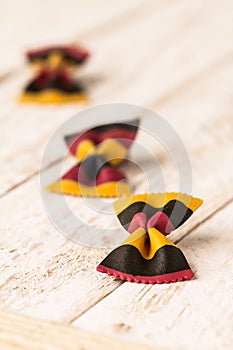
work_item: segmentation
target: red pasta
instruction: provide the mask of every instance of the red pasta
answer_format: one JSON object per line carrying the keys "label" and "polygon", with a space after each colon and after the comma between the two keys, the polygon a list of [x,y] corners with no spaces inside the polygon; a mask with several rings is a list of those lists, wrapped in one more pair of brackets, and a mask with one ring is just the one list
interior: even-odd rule
{"label": "red pasta", "polygon": [[48,186],[49,191],[79,196],[104,197],[116,197],[131,193],[130,187],[126,175],[118,168],[125,158],[137,134],[139,123],[139,119],[123,123],[116,123],[101,125],[81,133],[66,136],[65,140],[71,154],[79,160],[79,163],[73,167],[56,182]]}
{"label": "red pasta", "polygon": [[167,283],[191,279],[194,275],[184,255],[180,249],[165,236],[169,234],[184,223],[203,202],[201,199],[193,197],[189,195],[180,193],[161,193],[155,194],[150,194],[138,195],[121,199],[115,203],[115,210],[119,220],[125,229],[129,232],[130,236],[107,256],[97,267],[97,271],[108,274],[127,281],[141,283]]}
{"label": "red pasta", "polygon": [[84,100],[86,97],[84,89],[82,85],[74,79],[72,71],[74,66],[76,67],[84,63],[90,55],[88,51],[76,45],[61,45],[59,46],[50,46],[28,51],[26,54],[29,63],[35,67],[35,75],[31,82],[26,86],[20,100],[22,102],[56,103],[60,103]]}

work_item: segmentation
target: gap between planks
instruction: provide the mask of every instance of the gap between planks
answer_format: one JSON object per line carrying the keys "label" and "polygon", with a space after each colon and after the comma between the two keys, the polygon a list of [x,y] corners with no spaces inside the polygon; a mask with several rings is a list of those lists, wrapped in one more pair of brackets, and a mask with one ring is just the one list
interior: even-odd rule
{"label": "gap between planks", "polygon": [[[65,33],[69,32],[69,39],[65,39],[63,34],[62,39],[57,32],[57,28],[53,24],[49,29],[49,37],[51,37],[51,32],[53,39],[50,40],[49,44],[53,42],[63,42],[69,40],[69,42],[76,42],[80,43],[80,40],[87,40],[97,33],[103,33],[111,24],[118,23],[120,18],[125,18],[126,15],[130,18],[135,15],[135,16],[145,8],[149,7],[147,1],[143,0],[137,0],[132,4],[127,4],[124,2],[118,2],[117,9],[113,5],[111,9],[101,1],[98,5],[99,8],[101,5],[103,9],[100,13],[96,12],[95,6],[97,5],[89,2],[89,6],[92,4],[94,16],[94,26],[90,28],[87,20],[83,20],[85,15],[82,12],[81,26],[76,27],[76,33],[78,30],[79,34],[72,35],[73,29],[71,30],[66,28]],[[22,60],[19,60],[19,54],[22,57],[22,49],[29,46],[34,46],[38,41],[38,33],[35,34],[33,30],[27,32],[27,45],[21,37],[17,38],[20,42],[20,47],[17,51],[14,59],[22,64]],[[13,68],[7,68],[4,73],[1,73],[1,63],[0,66],[0,83],[2,78],[8,77],[17,72],[21,68],[14,63]],[[48,36],[47,28],[43,22],[40,28],[41,30],[39,42],[42,37],[48,43],[46,36]],[[69,0],[66,6],[71,8],[75,6],[80,6],[79,2],[81,2],[81,6],[84,5],[84,8],[83,12],[87,11],[88,3],[83,5],[82,1],[75,1],[71,4]],[[49,7],[46,8],[47,12],[45,17],[51,15],[51,8],[58,5],[52,0]],[[21,28],[28,25],[28,21],[23,21],[21,17],[19,17]],[[41,7],[43,8],[43,4],[38,4],[40,7],[38,10],[40,18]],[[20,11],[23,6],[28,5],[23,2],[22,1]],[[35,16],[36,9],[29,15]],[[161,0],[156,0],[156,4],[160,4]],[[70,10],[70,8],[66,13],[66,17]],[[106,18],[102,18],[104,14]],[[54,16],[58,15],[56,12]],[[10,61],[12,66],[13,62]],[[16,9],[12,9],[13,12]],[[81,29],[83,25],[84,29]],[[26,9],[25,14],[27,15]]]}
{"label": "gap between planks", "polygon": [[[233,198],[231,198],[231,199],[225,202],[214,211],[208,215],[202,220],[199,222],[198,222],[189,229],[182,235],[178,238],[174,240],[173,240],[175,244],[178,244],[201,225],[202,225],[213,218],[216,215],[222,210],[225,208],[226,208],[232,204],[233,200]],[[92,305],[88,308],[82,311],[84,312],[80,313],[79,313],[78,317],[76,316],[70,319],[68,323],[70,324],[74,322],[78,319],[84,314],[94,307],[104,299],[112,293],[114,293],[116,289],[120,287],[123,283],[126,283],[126,281],[120,281],[118,285],[112,290],[105,295],[100,299],[98,300]]]}
{"label": "gap between planks", "polygon": [[[27,191],[28,183],[0,201],[2,215],[7,212],[11,216],[9,209],[12,208],[12,204],[21,198],[20,205],[12,214],[11,229],[6,223],[1,224],[3,232],[2,239],[2,245],[10,245],[12,250],[18,246],[25,250],[27,258],[32,260],[25,261],[25,271],[29,273],[28,278],[16,271],[16,276],[21,275],[22,289],[25,284],[33,282],[30,300],[31,310],[26,298],[22,299],[22,304],[14,299],[14,295],[19,298],[20,294],[14,289],[17,285],[17,280],[11,280],[1,288],[1,297],[8,296],[4,303],[5,307],[19,310],[23,312],[28,308],[27,313],[32,314],[43,315],[51,301],[45,299],[45,291],[41,292],[41,299],[32,294],[38,292],[40,288],[47,289],[47,297],[49,292],[53,298],[62,304],[59,293],[63,294],[60,282],[63,277],[64,288],[77,289],[80,299],[71,299],[68,294],[65,309],[50,317],[68,321],[93,304],[117,286],[118,282],[107,277],[96,281],[98,277],[92,268],[105,252],[91,258],[91,253],[84,249],[75,247],[55,234],[56,230],[48,227],[48,219],[44,219],[45,215],[38,220],[38,214],[42,210],[40,200],[35,195],[37,191],[34,180]],[[184,125],[183,121],[191,106],[193,115],[197,115],[195,129],[191,128],[191,133],[194,138],[190,144],[191,157],[195,160],[194,167],[197,183],[195,187],[196,193],[200,194],[208,204],[203,208],[201,216],[199,212],[192,218],[192,227],[211,213],[229,197],[229,190],[232,185],[232,176],[221,170],[230,154],[231,138],[231,131],[225,132],[223,128],[227,126],[228,105],[226,110],[219,111],[219,100],[215,99],[215,93],[220,96],[219,91],[216,92],[216,81],[221,82],[220,76],[230,78],[228,67],[224,67],[223,72],[216,72],[212,78],[194,85],[192,91],[187,91],[170,103],[169,107],[177,118],[178,122]],[[33,241],[38,242],[44,241],[48,250],[49,244],[49,237],[58,241],[53,241],[53,250],[49,250],[38,261],[34,261],[33,248],[26,248],[32,237],[26,233],[29,229],[33,234]],[[35,281],[33,273],[40,279],[40,270],[33,271],[33,262],[36,268],[38,264],[45,268],[48,257],[61,260],[57,267],[48,262],[52,277],[52,281],[48,282],[43,278]],[[207,138],[212,153],[208,153],[209,171],[216,177],[208,179],[207,184],[202,184],[201,179],[206,179],[205,165],[206,160],[204,151],[199,154],[199,147],[205,147]],[[15,264],[22,268],[23,251],[13,260],[9,257],[8,264]],[[205,112],[206,120],[203,124],[202,115],[203,111],[202,98],[210,103],[209,110]],[[177,234],[173,235],[174,240],[178,238],[191,227],[190,222]],[[88,286],[85,292],[75,284],[83,279]],[[174,175],[168,172],[164,175],[170,179],[169,187],[174,185]],[[82,274],[82,269],[85,264],[83,259],[87,259],[89,263],[86,274]],[[216,164],[216,156],[221,149],[225,151]],[[8,290],[14,290],[13,299],[9,300]],[[37,258],[41,256],[43,249],[36,249]],[[80,261],[74,260],[78,253],[82,256]],[[202,93],[206,90],[210,92],[208,96]],[[32,209],[28,208],[28,200],[31,204]],[[62,251],[65,258],[57,253]],[[72,272],[71,276],[67,276],[67,271]],[[81,273],[75,275],[79,268]],[[67,264],[63,267],[64,277],[62,273],[63,264]],[[217,183],[223,183],[220,188]],[[104,289],[99,289],[105,283]],[[51,289],[51,282],[55,289]],[[58,280],[54,278],[57,273]],[[224,83],[224,88],[229,87]],[[215,104],[211,103],[214,98]],[[221,128],[218,127],[221,121]],[[33,218],[33,222],[28,219]],[[186,104],[182,103],[185,99]],[[89,278],[92,285],[88,282]]]}
{"label": "gap between planks", "polygon": [[196,214],[199,215],[199,214],[200,213]]}
{"label": "gap between planks", "polygon": [[[22,204],[14,214],[11,225],[11,230],[6,224],[6,230],[11,231],[7,234],[3,235],[2,242],[3,246],[7,243],[12,249],[17,247],[17,239],[19,242],[19,247],[25,247],[27,241],[31,242],[31,237],[24,231],[30,229],[33,233],[33,241],[44,241],[47,250],[49,245],[49,235],[53,241],[53,251],[47,251],[49,257],[53,257],[53,260],[60,259],[58,266],[54,268],[49,262],[49,268],[53,276],[57,274],[58,281],[53,277],[51,282],[47,282],[42,279],[43,283],[35,281],[35,286],[30,287],[34,289],[33,293],[37,293],[40,288],[47,289],[47,298],[49,293],[53,299],[56,294],[59,301],[59,293],[63,294],[60,284],[62,278],[66,278],[63,282],[65,290],[75,288],[79,296],[79,300],[73,296],[73,302],[68,293],[67,300],[63,297],[66,310],[70,308],[69,312],[64,315],[62,311],[53,317],[64,319],[68,322],[71,317],[78,315],[95,303],[104,295],[109,294],[119,283],[107,277],[105,278],[99,277],[92,269],[105,253],[95,251],[92,256],[91,250],[79,248],[64,240],[64,249],[59,246],[61,239],[58,234],[54,237],[55,231],[54,227],[48,234],[48,219],[42,222],[42,218],[36,221],[35,213],[40,212],[40,206],[36,202],[41,202],[32,194],[36,192],[34,180],[28,190],[20,188],[13,194],[2,202],[1,208],[2,216],[12,205],[12,201],[17,202],[17,199],[22,197],[21,193],[24,193],[24,204],[27,209],[25,212]],[[215,157],[219,147],[216,141],[219,139],[222,141],[223,131],[213,134],[211,128],[208,135],[205,129],[202,129],[202,134],[204,138],[200,136],[200,140],[213,136],[211,152],[213,159],[209,158],[209,171],[217,176],[201,186],[202,182],[199,180],[206,178],[205,167],[205,155],[202,151],[201,157],[197,158],[200,164],[195,164],[194,170],[197,176],[196,192],[202,196],[206,202],[206,204],[201,212],[195,214],[191,221],[173,236],[174,241],[178,237],[201,221],[220,205],[222,205],[227,195],[232,195],[228,193],[232,185],[232,178],[231,174],[221,172],[221,163],[216,163]],[[38,303],[37,305],[31,304],[31,310],[26,299],[23,302],[21,311],[25,312],[25,308],[29,308],[27,312],[39,315],[43,314],[43,309],[47,311],[49,300],[44,299],[44,307],[42,306],[43,298],[39,302],[36,301],[38,297],[32,295],[31,303]],[[29,248],[25,252],[29,261],[25,261],[26,266],[23,270],[27,272],[29,266],[33,270],[33,262],[36,268],[38,264],[43,266],[43,259],[47,259],[46,254],[37,261],[33,261],[34,257],[33,251]],[[220,160],[223,164],[229,155],[231,142],[231,135],[224,134],[224,142],[220,145],[224,151],[224,157],[222,156]],[[12,290],[17,285],[17,281],[12,280],[3,286],[1,293],[1,297],[8,295],[8,290]],[[9,297],[2,304],[8,307],[19,308],[20,306],[14,298],[9,301]],[[28,277],[21,276],[21,288],[30,281],[33,281],[34,277],[29,273]],[[22,269],[22,255],[13,261],[9,260],[8,264],[14,263]],[[76,283],[78,282],[87,283],[87,288],[84,294]],[[168,173],[164,175],[170,179],[169,187],[175,184],[173,173],[169,175],[169,168]],[[29,212],[27,206],[27,200],[35,206]],[[86,259],[89,265],[86,270],[86,275],[82,273],[82,269],[86,264]],[[213,188],[217,187],[216,181],[221,182],[222,186],[213,192]],[[25,221],[25,226],[19,231],[19,222]],[[37,249],[36,256],[40,257],[43,250]],[[65,250],[66,254],[56,256],[57,252]],[[199,153],[193,149],[191,156],[193,157]],[[71,272],[71,277],[67,276],[67,271]],[[5,233],[4,225],[1,224],[3,232]],[[29,219],[31,217],[35,218],[33,220],[34,224]],[[215,129],[214,119],[211,123]],[[16,237],[14,234],[15,231],[19,233]],[[212,115],[213,111],[212,109],[208,112]],[[23,213],[28,217],[30,217],[26,220]],[[35,272],[39,279],[40,274]],[[45,290],[41,294],[45,296]],[[105,283],[104,289],[100,290]],[[47,216],[43,213],[43,218]],[[79,255],[78,260],[76,260],[77,255]],[[20,274],[16,270],[16,275]],[[75,271],[79,271],[77,276]],[[73,282],[68,280],[73,278]],[[53,287],[50,291],[52,282]],[[221,120],[221,114],[218,119]],[[64,277],[61,268],[63,268]]]}
{"label": "gap between planks", "polygon": [[[102,96],[106,95],[106,93],[109,89],[109,85],[107,89],[106,84],[104,84],[104,90],[103,87],[100,87],[101,92],[102,91],[100,95],[97,91],[97,93],[94,93],[94,101],[92,102],[100,102]],[[175,10],[177,6],[180,9],[183,11],[185,16],[187,10],[186,7],[187,7],[186,2],[178,1],[179,6],[176,5],[171,8]],[[187,13],[190,15],[191,21],[192,23],[192,16],[196,17],[200,14],[200,10],[202,7],[202,2],[198,3],[197,4],[195,10],[195,15]],[[125,80],[123,72],[124,73],[125,73],[123,69],[122,74],[120,74],[121,77],[119,81],[116,81],[116,85],[119,87],[120,86],[124,86],[121,84],[125,84]],[[223,45],[222,48],[223,51],[222,54],[220,49],[220,57],[225,54],[226,50],[228,50],[226,43],[222,44]],[[212,55],[208,54],[209,55],[205,56],[204,64],[204,68],[207,64],[208,60],[212,60]],[[167,92],[163,92],[161,93],[161,91],[159,92],[158,93],[158,97],[156,99],[158,102],[157,106],[158,104],[159,107],[159,99],[160,97],[159,96],[167,96]],[[209,16],[209,12],[207,11],[210,6],[209,4],[207,7],[208,2],[205,2],[204,11],[204,13],[208,13],[208,18]],[[181,53],[180,53],[182,56],[182,51],[185,47],[187,51],[189,49],[188,45],[186,48],[186,46],[182,47],[183,43],[184,39],[181,35],[181,39],[180,39],[182,43],[181,48],[182,46]],[[193,73],[192,71],[192,77],[194,74],[195,70],[199,68],[200,70],[199,63],[194,61],[194,64],[195,68]],[[126,97],[130,95],[130,94],[127,89],[122,89],[125,91],[123,100],[125,100]],[[137,29],[137,27],[140,31],[142,25],[144,22],[141,20],[137,26],[134,28]],[[138,65],[140,63],[137,63],[133,70],[130,72],[129,76],[139,68]],[[148,96],[147,96],[140,100],[140,99],[137,101],[141,102],[146,103],[147,99],[148,101]],[[174,91],[174,89],[178,88],[179,84],[177,84],[172,87],[170,87],[170,91]],[[179,25],[177,30],[178,32],[183,31],[183,25]],[[117,40],[117,42],[119,41],[118,34],[119,33],[115,33],[114,36],[114,40]],[[215,18],[217,12],[215,6],[214,9],[214,14],[211,13],[211,15]],[[202,22],[201,23],[201,27],[203,26],[206,21],[205,17],[203,22],[203,18],[201,17]],[[115,96],[122,96],[120,91],[119,90],[120,94],[116,91],[114,92]],[[166,39],[169,39],[169,43],[171,43],[171,37],[169,37],[166,33]],[[192,28],[191,35],[195,35],[195,30],[193,30],[192,25],[191,28]],[[106,47],[106,44],[103,38],[103,48]],[[152,70],[153,72],[154,61],[152,66],[151,66],[149,70],[153,69]],[[134,98],[134,101],[137,100],[137,92]],[[11,115],[17,113],[17,111],[12,111]],[[149,20],[153,23],[154,17],[152,16],[153,17]],[[212,27],[207,25],[207,29],[209,29],[209,31]],[[153,74],[155,75],[154,77],[156,80],[156,70]],[[27,174],[22,174],[21,173],[22,177],[27,176]],[[158,9],[162,11],[160,12],[163,13],[164,11],[164,9]],[[171,13],[171,12],[170,8],[169,10],[166,9],[169,13]],[[130,37],[131,34],[130,30],[128,36]],[[35,168],[37,166],[35,165],[32,166],[32,168]],[[72,112],[72,108],[69,113],[68,111],[67,114]],[[40,143],[42,144],[43,141],[41,139]],[[128,25],[127,30],[129,30],[130,25],[129,27]],[[109,80],[111,77],[111,73],[109,76]],[[158,90],[159,86],[157,86],[156,89]],[[211,54],[212,50],[212,46],[210,52]],[[29,117],[29,115],[27,116],[27,112],[26,115],[24,116]],[[159,45],[161,45],[160,41],[159,40]],[[133,87],[136,84],[132,84]],[[140,90],[140,87],[138,87],[138,90]],[[153,99],[153,105],[154,103],[154,97]],[[169,48],[170,50],[170,46],[168,44]],[[174,54],[172,51],[172,55],[174,55]],[[180,67],[178,66],[176,70]],[[34,125],[34,127],[35,129],[36,125]],[[224,42],[224,40],[221,40],[222,43],[222,41]],[[203,53],[206,55],[206,52]],[[32,159],[32,164],[33,164],[33,160]],[[222,15],[221,13],[221,17],[222,19]],[[49,115],[48,113],[48,117],[49,119]],[[38,114],[38,118],[40,117]],[[174,58],[173,56],[170,57]],[[225,3],[228,4],[228,2]],[[195,22],[194,22],[195,24],[197,23]],[[153,63],[151,62],[150,62],[148,63]],[[160,63],[161,62],[157,63],[160,64]],[[142,80],[141,84],[143,82]],[[149,99],[152,100],[152,98]],[[51,124],[53,124],[52,121]],[[9,184],[10,186],[12,185],[10,184]],[[212,18],[211,16],[209,17]],[[208,25],[208,20],[207,23]],[[207,61],[205,61],[206,60],[207,58]],[[139,81],[140,83],[140,78]],[[181,82],[183,81],[182,79]],[[112,94],[111,97],[112,99]],[[16,173],[17,175],[17,170]]]}
{"label": "gap between planks", "polygon": [[[87,41],[102,35],[107,31],[116,30],[120,26],[122,26],[130,21],[137,19],[138,15],[140,17],[147,14],[149,12],[156,6],[156,10],[160,8],[160,6],[164,6],[164,3],[171,3],[171,0],[160,0],[150,1],[142,0],[136,2],[140,2],[133,6],[128,8],[121,12],[116,14],[112,18],[107,20],[100,24],[98,24],[91,28],[85,29],[78,34],[80,35],[75,35],[68,41],[73,43],[77,42],[78,44],[82,41]],[[8,71],[0,74],[0,84],[4,83],[6,80],[14,74],[17,74],[22,67],[20,66],[15,66],[14,68],[6,70]],[[182,0],[173,0],[173,3],[181,1]]]}
{"label": "gap between planks", "polygon": [[1,330],[0,335],[0,344],[3,350],[40,350],[44,349],[65,350],[110,350],[108,349],[117,350],[121,349],[128,350],[132,349],[135,350],[162,350],[162,348],[153,347],[143,344],[119,340],[115,337],[106,337],[100,334],[93,333],[86,331],[80,330],[74,327],[55,323],[50,323],[15,314],[0,311],[0,326]]}
{"label": "gap between planks", "polygon": [[[233,198],[231,198],[231,199],[227,201],[220,206],[214,211],[207,216],[201,221],[196,223],[191,229],[189,229],[182,235],[178,238],[172,241],[176,244],[180,243],[185,238],[199,227],[199,226],[204,224],[210,220],[221,211],[229,206],[233,203]],[[101,298],[96,301],[93,305],[90,305],[90,307],[84,310],[79,315],[69,319],[68,324],[75,324],[75,320],[76,321],[82,316],[88,312],[92,309],[95,308],[96,305],[100,303],[107,297],[111,294],[115,292],[119,287],[125,283],[128,283],[125,281],[120,281],[118,285],[113,289]],[[148,291],[148,287],[150,289],[154,286],[150,285],[145,285],[145,295]]]}
{"label": "gap between planks", "polygon": [[[222,67],[228,65],[232,65],[233,52],[230,52],[216,61],[209,66],[204,68],[200,71],[194,76],[190,77],[187,81],[185,81],[170,92],[163,96],[162,96],[149,104],[148,108],[152,110],[155,109],[159,109],[168,104],[170,99],[174,99],[181,94],[190,87],[197,82],[201,82],[210,76],[215,72],[219,70],[221,71]],[[24,184],[36,176],[42,171],[44,172],[52,167],[62,161],[62,158],[59,158],[52,161],[43,169],[39,169],[18,183],[9,188],[4,192],[0,194],[0,199],[8,194],[23,184]]]}
{"label": "gap between planks", "polygon": [[[154,344],[172,349],[232,349],[233,308],[232,303],[233,291],[232,274],[233,270],[232,259],[232,246],[233,240],[232,225],[229,219],[232,215],[233,209],[233,202],[220,212],[216,213],[212,219],[207,221],[182,241],[182,249],[196,267],[197,278],[193,280],[174,284],[149,286],[125,283],[95,307],[74,322],[76,326],[93,331],[104,330],[105,334],[118,336],[123,339],[132,339],[149,344]],[[124,323],[124,329],[119,333],[114,325]],[[93,321],[98,318],[98,322]],[[149,325],[154,325],[153,329]]]}

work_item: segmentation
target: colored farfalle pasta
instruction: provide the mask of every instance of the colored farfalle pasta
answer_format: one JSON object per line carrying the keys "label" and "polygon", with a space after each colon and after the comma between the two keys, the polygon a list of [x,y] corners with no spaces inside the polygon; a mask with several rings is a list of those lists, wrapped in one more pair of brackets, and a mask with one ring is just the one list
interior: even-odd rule
{"label": "colored farfalle pasta", "polygon": [[73,167],[58,180],[47,187],[49,191],[67,194],[77,196],[104,197],[116,197],[128,194],[131,192],[129,184],[127,180],[127,176],[118,168],[127,155],[128,151],[134,140],[137,134],[139,123],[139,118],[125,123],[116,123],[101,125],[93,128],[83,133],[66,136],[65,140],[70,153],[78,159],[79,163]]}
{"label": "colored farfalle pasta", "polygon": [[180,249],[165,236],[170,233],[184,223],[203,202],[201,199],[193,197],[189,195],[180,193],[156,193],[131,196],[127,196],[115,202],[114,207],[118,218],[123,227],[129,232],[130,236],[121,244],[110,253],[97,267],[97,271],[114,276],[123,280],[127,280],[131,282],[156,284],[154,283],[167,283],[191,279],[194,275],[184,255]]}
{"label": "colored farfalle pasta", "polygon": [[84,63],[89,56],[89,52],[77,45],[67,45],[65,46],[53,46],[36,49],[27,52],[26,56],[29,62],[35,70],[35,75],[31,82],[26,86],[20,98],[20,102],[58,103],[60,103],[84,100],[86,97],[83,87],[74,79],[72,71],[74,67],[76,67]]}

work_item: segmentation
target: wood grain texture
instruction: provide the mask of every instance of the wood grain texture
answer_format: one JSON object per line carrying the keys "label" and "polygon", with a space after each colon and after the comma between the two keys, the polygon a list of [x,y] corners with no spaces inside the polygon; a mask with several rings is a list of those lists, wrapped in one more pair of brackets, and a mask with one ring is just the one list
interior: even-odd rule
{"label": "wood grain texture", "polygon": [[70,350],[107,350],[111,349],[116,350],[120,348],[127,350],[133,349],[136,350],[155,350],[159,348],[153,347],[142,344],[134,343],[126,341],[122,341],[116,338],[105,337],[101,335],[80,330],[71,326],[67,326],[54,323],[42,322],[37,320],[24,317],[18,315],[0,311],[0,344],[2,349],[7,350]]}
{"label": "wood grain texture", "polygon": [[[138,13],[127,21],[127,17],[118,25],[107,31],[94,32],[87,37],[86,44],[93,52],[93,57],[82,71],[81,75],[83,80],[88,82],[91,99],[89,103],[96,104],[116,100],[152,106],[157,105],[173,92],[196,75],[200,75],[213,64],[219,63],[220,67],[229,59],[228,54],[233,50],[231,36],[233,26],[229,17],[232,2],[224,0],[224,5],[219,9],[218,2],[200,1],[192,1],[192,6],[186,0],[171,2],[151,2]],[[45,145],[57,127],[69,117],[83,109],[85,105],[72,104],[67,106],[49,106],[37,108],[33,105],[26,106],[16,104],[17,95],[27,79],[26,71],[22,69],[13,75],[2,84],[0,100],[1,108],[0,119],[3,126],[1,130],[1,140],[9,146],[1,150],[0,158],[5,170],[1,175],[2,186],[0,190],[2,194],[24,181],[39,170],[39,165]],[[15,140],[26,133],[28,137],[23,137],[17,145],[17,158],[15,154]],[[139,52],[138,41],[140,44],[140,55]],[[214,64],[213,71],[217,68]],[[203,32],[206,36],[202,38]]]}
{"label": "wood grain texture", "polygon": [[31,47],[39,45],[51,44],[51,42],[57,43],[83,40],[83,36],[91,36],[93,32],[103,30],[109,22],[114,22],[117,18],[121,18],[125,15],[130,17],[132,12],[136,14],[145,5],[145,0],[135,0],[131,2],[120,0],[116,3],[111,3],[105,0],[98,0],[98,2],[88,0],[84,2],[80,0],[69,0],[64,4],[55,0],[51,0],[44,2],[36,2],[32,4],[29,0],[23,0],[19,3],[12,0],[2,0],[0,6],[0,34],[1,32],[0,41],[1,47],[5,47],[1,54],[0,67],[0,75],[13,72],[18,69],[24,62],[23,52]]}
{"label": "wood grain texture", "polygon": [[[147,1],[143,0],[110,2],[104,0],[83,2],[78,15],[73,10],[81,6],[79,1],[69,0],[63,12],[54,0],[33,5],[26,0],[18,4],[3,0],[0,5],[0,30],[4,50],[0,66],[0,137],[1,141],[0,160],[1,164],[0,181],[0,306],[7,311],[17,312],[43,320],[37,321],[0,311],[0,347],[4,349],[55,349],[91,349],[118,348],[147,349],[146,344],[176,349],[232,349],[233,310],[231,301],[233,296],[232,273],[232,231],[230,218],[233,210],[233,176],[231,165],[233,161],[232,116],[233,67],[232,62],[233,42],[232,1],[186,0]],[[48,219],[41,202],[38,173],[44,148],[56,128],[71,116],[90,105],[116,101],[146,105],[162,114],[179,134],[186,147],[192,163],[193,175],[193,194],[204,198],[204,205],[184,226],[171,235],[171,239],[180,245],[196,273],[196,279],[189,282],[158,286],[148,286],[124,283],[96,272],[95,267],[109,251],[83,247],[62,236]],[[87,83],[91,100],[87,104],[53,106],[19,105],[16,101],[17,95],[31,73],[23,66],[21,53],[27,45],[41,41],[46,43],[52,40],[82,41],[93,53],[93,57],[80,72],[80,78]],[[149,181],[150,191],[168,190],[180,190],[179,175],[171,155],[159,142],[153,143],[141,133],[138,139],[151,150],[158,166],[154,167],[146,158],[142,163]],[[87,222],[106,227],[117,226],[115,218],[98,213],[84,204],[81,199],[69,197],[67,202],[73,212]],[[133,345],[106,339],[62,325],[50,324],[44,321],[71,323],[81,328],[140,342],[145,345]],[[133,179],[137,192],[148,191],[146,178],[138,169],[126,163],[128,176]],[[88,232],[81,223],[75,230],[84,237]],[[49,175],[55,166],[52,158],[44,172]],[[69,226],[71,217],[61,212],[61,219]],[[107,232],[102,241],[108,245],[112,237]],[[31,17],[18,8],[30,8]],[[68,27],[58,27],[62,17]],[[180,158],[179,169],[184,170],[185,166]],[[137,160],[137,152],[131,152],[132,159]],[[190,180],[186,176],[184,184]],[[172,147],[175,153],[177,144]]]}
{"label": "wood grain texture", "polygon": [[230,301],[233,297],[233,284],[232,279],[233,267],[232,260],[233,232],[230,218],[233,210],[233,204],[231,204],[194,231],[179,244],[187,257],[196,274],[196,278],[188,282],[183,282],[167,285],[157,285],[151,286],[139,285],[126,282],[113,293],[84,315],[73,324],[86,329],[113,335],[119,335],[124,339],[134,339],[140,342],[152,344],[156,341],[157,346],[166,346],[173,349],[232,349],[233,339],[232,333],[233,323],[233,307]]}
{"label": "wood grain texture", "polygon": [[[2,253],[0,277],[1,282],[0,297],[2,307],[8,310],[18,311],[31,316],[52,320],[57,320],[69,322],[82,314],[119,286],[121,282],[95,272],[95,266],[105,255],[107,251],[86,248],[76,245],[59,234],[49,221],[43,208],[39,194],[38,178],[29,181],[2,198],[0,205],[1,216],[0,220]],[[204,88],[209,91],[209,96],[204,103],[210,107],[204,110],[206,121],[196,119],[197,123],[190,127],[190,135],[187,129],[186,142],[192,163],[194,176],[194,193],[203,198],[205,202],[202,208],[181,228],[171,235],[172,239],[178,241],[195,227],[232,199],[232,172],[227,169],[223,171],[232,158],[232,139],[227,116],[230,112],[227,104],[222,115],[212,100],[219,81],[228,81],[230,66],[221,72],[217,72],[207,79],[209,83],[204,79],[191,89],[190,95],[185,90],[185,100],[183,94],[177,95],[172,110],[173,122],[176,115],[178,119],[186,118],[190,105],[183,106],[186,98],[192,106],[192,113],[198,115],[203,111],[203,104],[196,103],[202,98]],[[68,197],[68,202],[74,213],[86,215],[86,219],[90,222],[94,220],[95,225],[103,225],[111,227],[113,218],[98,214],[85,206],[81,199]],[[179,178],[169,154],[165,150],[155,155],[161,163],[164,177],[166,181],[167,190],[177,190],[179,186]],[[158,191],[163,187],[163,178],[157,177],[152,167],[147,167],[149,176],[151,180],[151,190]],[[140,172],[134,174],[134,181],[138,191],[142,192],[146,191],[144,178]],[[49,315],[47,311],[52,302],[53,308]],[[81,225],[77,230],[87,234]],[[222,95],[228,100],[227,90]],[[69,217],[64,219],[69,223]]]}
{"label": "wood grain texture", "polygon": [[[15,210],[12,204],[13,192],[0,202],[5,209],[1,216],[1,240],[0,262],[1,266],[0,289],[0,297],[1,307],[7,310],[18,311],[39,318],[50,320],[68,321],[81,314],[87,309],[92,306],[119,285],[117,281],[113,283],[104,276],[98,276],[95,270],[96,263],[101,259],[107,251],[84,248],[63,237],[50,222],[45,212],[38,194],[38,188],[37,179],[16,189],[17,196]],[[9,227],[8,217],[13,218]]]}

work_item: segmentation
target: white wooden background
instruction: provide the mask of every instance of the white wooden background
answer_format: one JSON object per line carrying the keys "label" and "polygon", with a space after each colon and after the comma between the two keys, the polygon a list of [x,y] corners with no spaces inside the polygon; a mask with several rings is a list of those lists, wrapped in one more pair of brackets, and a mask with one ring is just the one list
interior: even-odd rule
{"label": "white wooden background", "polygon": [[[233,106],[233,4],[231,0],[159,0],[109,1],[105,0],[29,1],[0,0],[0,43],[1,47],[0,66],[0,162],[1,166],[0,177],[0,306],[2,310],[0,320],[0,339],[1,349],[15,348],[30,349],[82,349],[128,348],[137,349],[137,345],[102,339],[103,334],[141,344],[138,348],[143,349],[147,345],[169,349],[233,349],[233,231],[232,227],[233,201],[233,124],[232,120]],[[180,135],[188,150],[192,163],[194,181],[193,192],[205,200],[203,207],[180,229],[171,236],[180,245],[197,275],[195,280],[167,285],[140,285],[116,281],[95,271],[95,266],[105,256],[106,251],[81,247],[64,238],[48,220],[41,201],[38,177],[43,150],[55,130],[63,122],[86,106],[79,104],[51,106],[19,105],[15,100],[30,73],[25,66],[23,53],[29,46],[60,41],[79,41],[92,51],[93,56],[80,74],[88,85],[92,105],[116,101],[143,105],[156,111],[168,120]],[[169,190],[178,185],[165,151],[159,153]],[[84,333],[80,330],[94,331],[99,334],[96,339]],[[24,319],[22,315],[33,317],[36,321]],[[20,314],[15,317],[8,312]],[[53,327],[52,321],[60,324]],[[73,326],[79,328],[75,334]]]}

